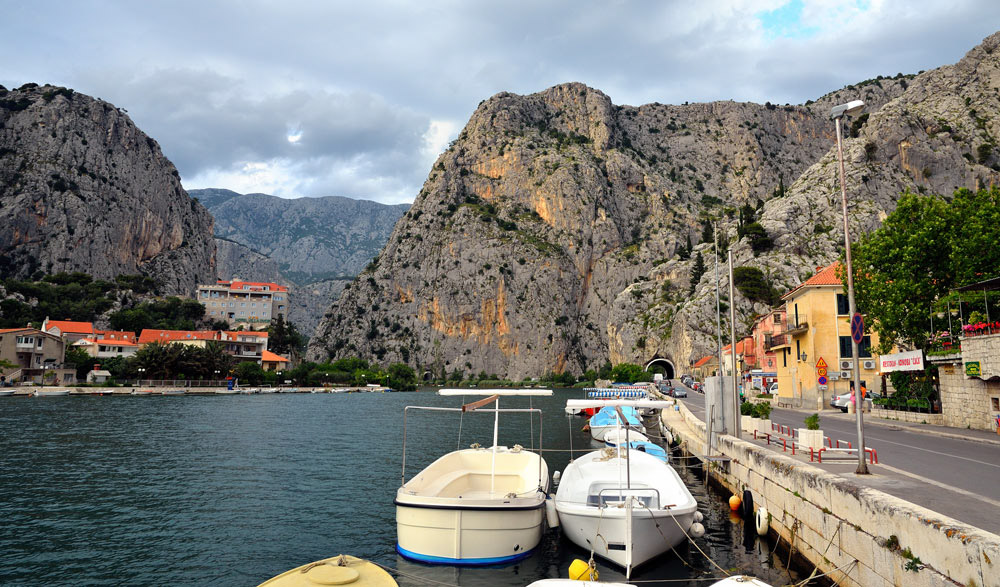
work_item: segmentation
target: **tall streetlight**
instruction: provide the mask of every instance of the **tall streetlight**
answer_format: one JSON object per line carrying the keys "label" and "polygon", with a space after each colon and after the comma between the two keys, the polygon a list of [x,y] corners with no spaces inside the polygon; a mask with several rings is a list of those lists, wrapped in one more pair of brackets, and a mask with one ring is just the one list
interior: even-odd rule
{"label": "tall streetlight", "polygon": [[[859,99],[835,106],[831,110],[830,116],[835,120],[842,196],[842,208],[844,228],[845,249],[848,290],[849,313],[853,321],[856,311],[853,278],[853,271],[845,179],[845,171],[842,141],[842,121],[845,115],[855,114],[863,109],[865,103]],[[864,399],[861,391],[860,374],[859,346],[852,335],[853,379],[858,440],[858,466],[855,474],[870,474],[865,460],[865,450],[863,426]]]}

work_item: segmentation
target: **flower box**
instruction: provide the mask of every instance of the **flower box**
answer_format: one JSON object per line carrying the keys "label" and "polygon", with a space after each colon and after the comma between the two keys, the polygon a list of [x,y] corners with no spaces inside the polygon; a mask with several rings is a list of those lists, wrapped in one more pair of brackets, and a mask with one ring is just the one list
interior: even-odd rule
{"label": "flower box", "polygon": [[798,428],[798,450],[813,449],[819,449],[823,448],[824,442],[824,435],[822,430],[810,430],[806,428]]}

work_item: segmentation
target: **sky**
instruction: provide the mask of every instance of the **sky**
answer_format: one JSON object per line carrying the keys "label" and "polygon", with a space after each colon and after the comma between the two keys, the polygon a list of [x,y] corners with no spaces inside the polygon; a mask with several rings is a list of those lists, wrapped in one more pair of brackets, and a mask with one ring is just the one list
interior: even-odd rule
{"label": "sky", "polygon": [[481,101],[501,91],[530,94],[564,82],[579,81],[606,93],[615,104],[679,103],[724,100],[799,104],[864,79],[927,70],[953,63],[1000,27],[1000,3],[993,0],[645,0],[462,0],[310,0],[31,0],[0,0],[0,84],[10,89],[31,82],[69,87],[123,108],[177,166],[185,189],[221,187],[242,193],[261,192],[287,198],[337,195],[389,204],[412,202],[438,156],[457,135]]}

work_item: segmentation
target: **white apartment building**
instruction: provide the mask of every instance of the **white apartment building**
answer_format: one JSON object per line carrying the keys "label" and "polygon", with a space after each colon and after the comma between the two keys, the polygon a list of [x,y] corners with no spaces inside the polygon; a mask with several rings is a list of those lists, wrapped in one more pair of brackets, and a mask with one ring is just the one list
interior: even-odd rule
{"label": "white apartment building", "polygon": [[287,321],[289,288],[275,283],[262,283],[234,280],[226,282],[222,280],[213,285],[198,285],[196,299],[205,306],[207,318],[226,321],[231,327],[242,323],[251,328],[263,328],[280,315]]}

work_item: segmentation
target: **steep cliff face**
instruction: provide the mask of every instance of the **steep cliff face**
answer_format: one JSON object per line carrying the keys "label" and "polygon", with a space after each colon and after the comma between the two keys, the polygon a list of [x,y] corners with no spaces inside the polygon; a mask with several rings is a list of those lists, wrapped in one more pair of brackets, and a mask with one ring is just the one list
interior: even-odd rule
{"label": "steep cliff face", "polygon": [[[859,97],[867,101],[868,120],[848,120],[846,151],[855,230],[875,228],[905,187],[946,192],[994,176],[991,168],[967,161],[994,132],[996,63],[992,37],[955,67],[893,79],[870,80],[799,107],[724,102],[684,105],[614,106],[605,94],[578,84],[565,84],[528,97],[502,93],[482,103],[456,141],[437,161],[411,210],[401,219],[382,253],[329,310],[310,347],[311,359],[362,354],[387,362],[401,360],[435,370],[495,373],[513,377],[567,369],[576,373],[603,363],[666,358],[680,368],[714,347],[714,303],[709,245],[699,243],[706,222],[716,220],[725,243],[732,243],[737,265],[761,267],[777,290],[786,291],[816,266],[835,257],[839,239],[834,126],[827,116],[831,105]],[[748,203],[775,243],[774,250],[754,255],[747,239],[737,239],[738,207]],[[689,296],[692,260],[683,258],[689,241],[710,267]],[[736,304],[740,326],[767,307],[737,294]]]}
{"label": "steep cliff face", "polygon": [[156,142],[138,129],[124,112],[108,103],[62,88],[29,84],[13,91],[0,90],[0,271],[5,276],[26,277],[39,272],[81,271],[103,279],[123,274],[145,273],[162,281],[165,293],[193,294],[195,285],[215,279],[215,254],[211,215],[182,189],[176,169],[162,154]]}

